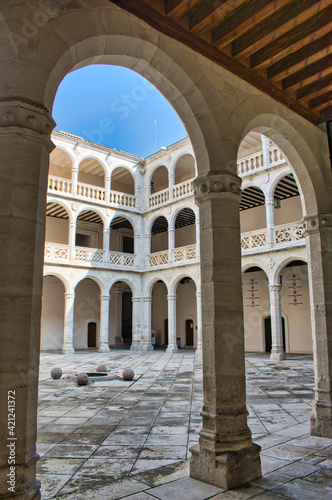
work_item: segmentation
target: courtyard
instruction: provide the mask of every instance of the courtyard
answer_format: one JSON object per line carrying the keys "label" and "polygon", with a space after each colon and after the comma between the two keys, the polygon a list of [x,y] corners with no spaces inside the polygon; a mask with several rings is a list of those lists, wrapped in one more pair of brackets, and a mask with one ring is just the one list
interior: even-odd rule
{"label": "courtyard", "polygon": [[[244,487],[226,492],[218,488],[189,478],[190,447],[197,443],[202,403],[202,359],[189,349],[171,354],[161,350],[150,352],[133,352],[126,350],[113,350],[107,354],[84,350],[65,356],[54,353],[41,353],[37,451],[41,457],[38,463],[38,477],[42,484],[42,499],[77,500],[88,498],[92,500],[112,500],[126,498],[133,500],[203,500],[212,498],[224,500],[256,498],[263,499],[325,499],[332,495],[332,440],[308,435],[314,379],[312,356],[292,356],[280,363],[271,362],[267,355],[247,354],[246,359],[248,420],[255,442],[263,448],[261,454],[263,477]],[[100,363],[106,363],[109,375],[120,376],[124,368],[131,367],[135,372],[134,381],[127,382],[117,378],[92,382],[85,386],[77,386],[75,381],[64,377],[80,372],[93,372]],[[62,367],[63,377],[58,380],[51,379],[50,372],[54,366]]]}

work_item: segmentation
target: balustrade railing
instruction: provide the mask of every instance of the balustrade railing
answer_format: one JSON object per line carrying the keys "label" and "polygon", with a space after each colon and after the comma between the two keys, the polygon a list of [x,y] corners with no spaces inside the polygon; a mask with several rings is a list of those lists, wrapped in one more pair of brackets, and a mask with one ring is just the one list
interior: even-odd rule
{"label": "balustrade railing", "polygon": [[276,245],[292,242],[298,241],[304,239],[303,232],[304,234],[304,228],[302,222],[296,222],[294,223],[286,224],[274,227],[273,232],[274,230],[274,240]]}
{"label": "balustrade railing", "polygon": [[135,263],[135,256],[132,254],[121,253],[115,252],[110,252],[110,259],[109,261],[110,265],[114,265],[124,267],[134,267]]}
{"label": "balustrade railing", "polygon": [[82,183],[78,183],[77,186],[77,195],[81,197],[88,198],[89,200],[93,200],[104,201],[105,199],[105,190],[106,189]]}
{"label": "balustrade railing", "polygon": [[69,259],[69,255],[70,249],[69,245],[53,243],[46,242],[45,245],[44,251],[45,259],[55,260],[62,261],[68,261]]}
{"label": "balustrade railing", "polygon": [[112,205],[135,208],[136,204],[136,197],[133,195],[128,194],[115,191],[111,191],[110,194],[110,204]]}
{"label": "balustrade railing", "polygon": [[49,176],[48,181],[48,190],[53,193],[55,192],[57,193],[72,194],[72,181],[67,179],[60,178],[52,176]]}
{"label": "balustrade railing", "polygon": [[169,189],[166,189],[150,195],[149,198],[149,207],[155,207],[163,204],[169,201]]}
{"label": "balustrade railing", "polygon": [[75,247],[75,260],[78,261],[82,262],[99,263],[103,263],[104,261],[104,250],[100,249],[96,249],[83,247]]}
{"label": "balustrade railing", "polygon": [[245,157],[238,161],[237,166],[239,176],[240,175],[246,174],[261,168],[264,167],[264,162],[263,155],[262,151],[257,153],[256,153]]}
{"label": "balustrade railing", "polygon": [[174,185],[173,190],[173,198],[176,199],[193,193],[194,189],[193,184],[193,179],[186,181],[179,184]]}
{"label": "balustrade railing", "polygon": [[182,262],[196,259],[196,245],[190,245],[188,246],[181,247],[173,249],[173,261],[174,263],[178,262]]}
{"label": "balustrade railing", "polygon": [[165,265],[167,265],[169,261],[169,253],[168,251],[169,250],[165,251],[153,253],[148,256],[149,258],[149,266],[151,267],[155,267]]}
{"label": "balustrade railing", "polygon": [[272,147],[268,150],[269,160],[270,164],[278,164],[285,161],[285,159],[281,151],[276,147]]}
{"label": "balustrade railing", "polygon": [[257,248],[266,247],[267,243],[267,230],[265,229],[260,229],[262,230],[253,231],[241,234],[241,244],[242,250],[248,250]]}

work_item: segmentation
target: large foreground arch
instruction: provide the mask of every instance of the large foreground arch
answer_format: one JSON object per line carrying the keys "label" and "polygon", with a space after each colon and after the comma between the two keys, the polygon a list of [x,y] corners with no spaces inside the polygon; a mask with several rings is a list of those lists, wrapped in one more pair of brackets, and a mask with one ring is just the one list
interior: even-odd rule
{"label": "large foreground arch", "polygon": [[[39,484],[35,479],[36,453],[36,424],[39,339],[46,192],[49,154],[53,148],[50,137],[54,122],[51,116],[52,104],[58,85],[68,72],[93,63],[119,64],[137,71],[155,85],[174,107],[184,124],[194,147],[199,176],[196,182],[196,197],[200,207],[202,260],[203,357],[204,389],[203,423],[198,447],[194,447],[191,468],[192,476],[227,489],[246,483],[260,475],[259,447],[253,445],[247,422],[245,389],[239,213],[240,183],[236,173],[236,158],[239,145],[246,132],[243,128],[259,114],[269,113],[275,125],[281,120],[295,130],[300,130],[303,145],[308,140],[302,171],[296,170],[298,177],[310,181],[303,193],[308,195],[307,213],[314,214],[316,206],[309,187],[322,188],[318,209],[328,210],[332,184],[326,175],[326,157],[317,153],[324,149],[321,131],[246,83],[174,40],[170,39],[106,0],[90,3],[79,0],[75,2],[60,2],[44,23],[33,31],[30,38],[22,36],[22,24],[26,19],[33,25],[33,14],[26,4],[7,6],[3,14],[5,37],[0,65],[0,112],[1,167],[0,230],[1,322],[3,329],[1,361],[4,373],[0,399],[6,402],[8,390],[15,390],[17,405],[17,419],[16,474],[19,479],[15,495],[23,499],[40,499]],[[7,495],[8,451],[4,440],[0,449],[0,496]],[[328,235],[332,224],[332,215],[309,217],[308,230],[319,228]],[[325,402],[321,432],[328,432],[326,416],[331,409],[328,380],[325,375],[323,387]],[[319,278],[321,288],[326,281],[332,284],[332,267],[326,262],[320,269]],[[5,436],[6,405],[1,405],[0,413],[1,431]],[[296,143],[294,149],[301,153],[295,135],[289,134],[289,143]],[[242,114],[242,104],[250,101],[249,110]],[[245,125],[233,125],[242,120]],[[328,246],[325,250],[327,257],[330,251]],[[259,127],[252,122],[251,129]]]}

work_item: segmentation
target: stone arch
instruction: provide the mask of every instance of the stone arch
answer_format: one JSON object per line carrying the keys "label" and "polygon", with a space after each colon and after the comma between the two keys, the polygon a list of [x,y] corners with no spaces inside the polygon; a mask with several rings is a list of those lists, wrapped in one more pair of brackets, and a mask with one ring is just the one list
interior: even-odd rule
{"label": "stone arch", "polygon": [[58,272],[52,269],[46,270],[48,269],[44,270],[43,277],[49,276],[53,276],[60,280],[62,283],[64,287],[64,293],[68,293],[72,288],[69,283],[65,276]]}
{"label": "stone arch", "polygon": [[107,219],[104,213],[95,206],[94,205],[92,210],[90,210],[90,205],[82,205],[76,215],[76,222],[78,218],[83,212],[91,211],[98,215],[102,222],[103,227],[107,227],[108,223]]}
{"label": "stone arch", "polygon": [[[150,195],[166,189],[169,187],[169,168],[163,164],[159,164],[153,168],[150,174],[148,179],[150,190]],[[158,176],[157,174],[158,171]]]}
{"label": "stone arch", "polygon": [[[305,204],[304,197],[300,185],[293,172],[284,173],[284,174],[277,177],[278,180],[274,180],[270,190],[271,194],[271,198],[278,202],[278,208],[282,210],[283,214],[282,218],[280,218],[279,210],[275,208],[275,225],[277,226],[284,223],[292,222],[301,220],[304,214]],[[287,195],[288,186],[289,184],[291,190],[297,191],[298,195]],[[296,186],[292,187],[295,181]]]}
{"label": "stone arch", "polygon": [[197,291],[199,290],[199,280],[194,274],[194,273],[189,270],[186,270],[189,272],[184,271],[180,273],[182,274],[176,276],[173,280],[170,285],[170,294],[176,294],[177,288],[181,280],[187,277],[191,279],[194,283]]}
{"label": "stone arch", "polygon": [[71,209],[63,202],[56,199],[48,199],[46,206],[45,235],[45,242],[52,243],[68,245],[69,243],[69,229],[70,225],[73,220],[73,215]]}
{"label": "stone arch", "polygon": [[[135,195],[136,179],[134,174],[128,167],[119,165],[113,168],[110,175],[111,191],[115,191],[131,195]],[[117,173],[120,179],[114,179]],[[123,178],[121,181],[121,177]]]}
{"label": "stone arch", "polygon": [[[177,184],[187,181],[187,180],[195,178],[197,174],[195,158],[192,152],[184,152],[178,156],[176,160],[173,165],[174,183]],[[182,168],[182,172],[179,172],[179,168]],[[187,170],[187,172],[184,171]]]}
{"label": "stone arch", "polygon": [[145,288],[147,292],[148,296],[152,296],[152,293],[154,285],[159,281],[162,281],[166,287],[167,291],[167,293],[170,293],[170,288],[167,284],[166,280],[162,279],[158,276],[154,276],[156,277],[151,278]]}
{"label": "stone arch", "polygon": [[174,220],[174,227],[175,231],[174,240],[174,244],[175,248],[196,244],[196,218],[197,220],[196,210],[193,208],[187,206],[183,207],[183,205],[176,213]]}
{"label": "stone arch", "polygon": [[308,265],[308,261],[302,254],[296,255],[296,252],[293,251],[292,254],[287,257],[280,262],[276,267],[271,277],[272,279],[271,283],[269,284],[280,284],[280,279],[281,273],[285,267],[289,264],[294,261],[304,261],[302,262]]}
{"label": "stone arch", "polygon": [[[70,180],[72,180],[73,167],[75,164],[75,160],[71,152],[69,151],[61,145],[56,145],[55,149],[51,152],[50,156],[49,165],[49,175],[58,177]],[[57,163],[56,159],[59,155],[58,156],[59,151],[69,158],[70,162],[70,167],[64,167]],[[68,170],[68,173],[66,174],[65,170]]]}
{"label": "stone arch", "polygon": [[[78,167],[78,181],[87,184],[91,184],[101,188],[105,188],[105,180],[108,174],[107,169],[103,162],[96,155],[90,154],[85,154],[80,160]],[[83,167],[86,170],[92,169],[89,171],[83,171]],[[90,173],[95,171],[97,173]],[[95,162],[95,165],[92,164]],[[84,164],[84,167],[81,165]],[[99,174],[102,172],[102,175]]]}
{"label": "stone arch", "polygon": [[261,187],[251,181],[242,191],[239,207],[240,211],[241,232],[244,233],[265,228],[267,226],[265,205],[266,199],[266,195]]}
{"label": "stone arch", "polygon": [[62,348],[64,331],[64,324],[65,296],[69,289],[69,286],[67,281],[60,273],[49,270],[44,273],[43,280],[42,306],[41,313],[41,327],[40,350],[54,350],[58,351]]}
{"label": "stone arch", "polygon": [[[311,140],[309,127],[293,126],[287,116],[288,110],[276,106],[272,107],[275,114],[266,112],[271,108],[270,98],[262,95],[246,99],[234,109],[230,123],[232,137],[239,142],[251,131],[255,131],[261,133],[272,140],[286,156],[292,167],[299,182],[299,186],[302,190],[305,204],[304,213],[315,213],[318,209],[327,211],[331,210],[331,198],[327,187],[331,183],[323,175],[321,166],[327,163],[328,158],[323,156],[322,151],[327,150],[323,143],[326,139],[323,131],[321,137],[321,149],[317,143],[320,141],[315,141],[315,149],[310,148]],[[239,116],[246,116],[244,120],[234,119]],[[286,117],[280,116],[284,109]],[[317,137],[317,129],[314,133]]]}
{"label": "stone arch", "polygon": [[164,215],[159,215],[151,221],[150,227],[151,243],[151,253],[167,250],[169,246],[168,241],[168,235],[169,223],[168,218]]}

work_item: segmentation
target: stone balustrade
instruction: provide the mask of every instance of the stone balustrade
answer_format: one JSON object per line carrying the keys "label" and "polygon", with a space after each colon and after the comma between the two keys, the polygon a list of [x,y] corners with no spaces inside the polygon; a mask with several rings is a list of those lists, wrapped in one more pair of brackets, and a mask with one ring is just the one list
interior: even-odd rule
{"label": "stone balustrade", "polygon": [[262,230],[258,230],[244,233],[241,236],[241,241],[242,253],[247,250],[250,250],[265,247],[267,246],[267,230],[265,229],[260,229]]}
{"label": "stone balustrade", "polygon": [[[114,268],[112,267],[129,269],[135,267],[136,257],[134,254],[130,254],[119,252],[109,252],[109,262],[106,258],[105,250],[99,249],[75,246],[73,254],[74,254],[75,265],[104,266]],[[71,254],[69,245],[46,242],[44,254],[45,262],[50,263],[64,263],[72,265],[73,263],[70,257]]]}
{"label": "stone balustrade", "polygon": [[152,253],[148,256],[149,262],[149,267],[155,267],[164,266],[168,264],[169,262],[169,252],[170,251],[166,250],[164,251]]}
{"label": "stone balustrade", "polygon": [[49,176],[48,181],[48,189],[49,193],[73,194],[72,193],[72,181],[67,179],[60,178],[52,176]]}
{"label": "stone balustrade", "polygon": [[[301,221],[281,225],[273,227],[274,240],[270,248],[276,248],[282,245],[288,246],[294,246],[305,243],[304,236],[303,237],[304,229],[302,222]],[[262,229],[254,231],[242,233],[241,238],[242,253],[253,252],[253,253],[261,250],[265,250],[268,248],[267,237],[267,229]]]}
{"label": "stone balustrade", "polygon": [[111,191],[110,194],[110,198],[109,202],[111,206],[130,208],[135,208],[136,206],[136,197],[133,195],[128,194],[115,191]]}
{"label": "stone balustrade", "polygon": [[190,246],[185,246],[173,249],[173,261],[174,263],[183,262],[189,262],[187,261],[195,260],[197,256],[196,251],[196,245],[188,245]]}
{"label": "stone balustrade", "polygon": [[53,243],[46,242],[44,250],[45,260],[50,261],[62,262],[61,261],[69,262],[70,248],[70,246],[68,245]]}
{"label": "stone balustrade", "polygon": [[304,228],[302,222],[297,222],[293,223],[277,226],[273,227],[275,245],[287,244],[297,242],[304,239],[303,232],[304,234]]}
{"label": "stone balustrade", "polygon": [[78,183],[77,186],[77,195],[80,199],[81,197],[86,199],[93,200],[104,201],[105,199],[105,189],[87,184],[82,183]]}
{"label": "stone balustrade", "polygon": [[154,208],[162,205],[168,202],[170,197],[169,196],[169,190],[168,188],[166,189],[150,195],[149,198],[149,208]]}
{"label": "stone balustrade", "polygon": [[243,175],[251,173],[260,169],[264,168],[264,163],[263,154],[264,153],[260,152],[245,157],[238,161],[237,166],[238,175],[242,177]]}
{"label": "stone balustrade", "polygon": [[192,195],[194,190],[193,181],[195,179],[191,179],[178,184],[176,184],[173,188],[173,199],[177,199],[181,198],[185,196]]}

